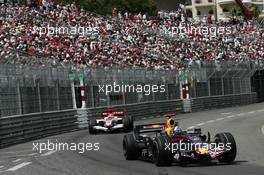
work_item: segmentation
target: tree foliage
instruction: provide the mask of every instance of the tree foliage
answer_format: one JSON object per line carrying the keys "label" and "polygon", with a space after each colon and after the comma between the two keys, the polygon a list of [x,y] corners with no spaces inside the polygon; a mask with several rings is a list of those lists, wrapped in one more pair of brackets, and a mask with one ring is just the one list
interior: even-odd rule
{"label": "tree foliage", "polygon": [[113,8],[115,8],[119,11],[127,11],[133,13],[143,12],[141,13],[148,12],[149,14],[153,14],[156,12],[157,8],[156,0],[59,0],[60,3],[71,3],[75,1],[76,4],[80,7],[92,12],[95,12],[101,14],[111,14]]}

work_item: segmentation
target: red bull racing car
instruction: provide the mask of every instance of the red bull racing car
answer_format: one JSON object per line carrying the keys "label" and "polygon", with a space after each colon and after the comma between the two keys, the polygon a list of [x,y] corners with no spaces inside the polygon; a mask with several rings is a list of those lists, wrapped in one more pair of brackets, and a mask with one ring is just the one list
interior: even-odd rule
{"label": "red bull racing car", "polygon": [[181,165],[186,165],[190,163],[207,163],[213,160],[218,160],[219,162],[230,163],[234,161],[236,157],[237,149],[235,140],[231,133],[217,133],[211,142],[209,131],[207,135],[202,134],[201,129],[197,128],[192,130],[182,130],[174,120],[170,116],[166,123],[156,123],[152,124],[142,125],[135,126],[133,134],[124,135],[123,144],[124,155],[127,160],[133,160],[138,159],[150,161],[154,162],[158,166],[168,166],[174,163],[178,163]]}
{"label": "red bull racing car", "polygon": [[101,131],[106,132],[118,131],[122,130],[123,131],[128,132],[133,130],[133,117],[131,116],[127,116],[122,112],[113,111],[111,108],[110,110],[103,112],[100,117],[90,119],[89,122],[89,133],[92,134],[96,134]]}

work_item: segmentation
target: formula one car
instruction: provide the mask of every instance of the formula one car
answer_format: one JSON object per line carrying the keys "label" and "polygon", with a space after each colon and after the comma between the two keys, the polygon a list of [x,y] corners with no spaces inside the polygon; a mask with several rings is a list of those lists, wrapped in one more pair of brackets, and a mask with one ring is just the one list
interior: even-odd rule
{"label": "formula one car", "polygon": [[135,126],[133,134],[124,135],[123,144],[124,155],[127,160],[137,160],[135,159],[145,160],[153,162],[158,166],[168,166],[174,163],[178,163],[181,165],[186,165],[192,163],[206,163],[210,162],[216,158],[219,162],[230,163],[234,161],[236,156],[237,149],[235,140],[231,133],[220,133],[216,134],[214,140],[210,142],[210,132],[206,135],[202,134],[201,128],[197,128],[192,130],[182,130],[175,121],[170,116],[165,123],[156,123],[152,124],[142,125]]}
{"label": "formula one car", "polygon": [[132,116],[127,116],[122,112],[113,111],[113,109],[108,109],[108,110],[102,113],[101,116],[102,117],[94,118],[89,120],[89,133],[92,134],[96,134],[100,131],[108,132],[121,130],[127,132],[134,130],[133,129],[133,125],[134,121]]}

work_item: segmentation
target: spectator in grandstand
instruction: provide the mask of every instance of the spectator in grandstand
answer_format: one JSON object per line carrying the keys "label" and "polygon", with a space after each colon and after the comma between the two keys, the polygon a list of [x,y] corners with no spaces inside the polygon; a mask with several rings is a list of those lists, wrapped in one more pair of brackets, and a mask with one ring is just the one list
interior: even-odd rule
{"label": "spectator in grandstand", "polygon": [[[178,27],[183,24],[189,23],[190,25],[201,26],[205,25],[211,21],[206,17],[204,22],[200,22],[196,24],[186,21],[183,13],[177,12],[159,12],[156,20],[148,19],[147,14],[137,13],[132,20],[131,13],[127,12],[123,15],[119,12],[113,10],[113,17],[118,20],[89,13],[77,8],[74,4],[65,6],[48,4],[46,8],[39,8],[5,4],[0,9],[0,46],[1,62],[27,64],[32,60],[34,64],[49,65],[55,62],[64,66],[69,64],[77,66],[106,67],[120,66],[121,67],[140,67],[158,69],[172,69],[190,65],[195,62],[228,60],[238,62],[248,59],[255,60],[263,60],[263,32],[253,28],[249,29],[249,24],[240,21],[236,24],[219,22],[214,25],[219,26],[231,26],[233,31],[229,34],[212,37],[204,35],[196,35],[188,33],[172,37],[168,34],[172,27]],[[87,27],[98,30],[96,32],[84,32],[86,33],[70,32],[59,33],[46,31],[41,34],[40,31],[48,26],[55,27],[62,27],[58,31],[66,31],[64,27],[69,28],[74,26],[81,27]],[[26,56],[31,58],[25,61]]]}

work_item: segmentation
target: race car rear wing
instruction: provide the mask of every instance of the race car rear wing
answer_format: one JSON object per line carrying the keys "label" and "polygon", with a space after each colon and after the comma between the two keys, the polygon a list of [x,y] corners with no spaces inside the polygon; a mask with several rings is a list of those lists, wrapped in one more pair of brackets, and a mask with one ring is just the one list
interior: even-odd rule
{"label": "race car rear wing", "polygon": [[139,125],[135,126],[134,131],[134,132],[138,134],[145,133],[150,133],[161,132],[163,129],[164,131],[164,129],[166,125],[166,123],[155,123],[151,124]]}
{"label": "race car rear wing", "polygon": [[111,112],[105,111],[107,112],[103,112],[101,115],[105,117],[111,114],[115,116],[124,116],[124,112],[120,112],[114,111],[116,112]]}

